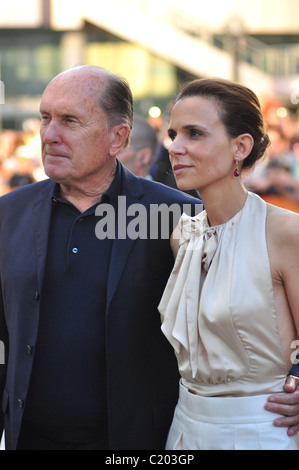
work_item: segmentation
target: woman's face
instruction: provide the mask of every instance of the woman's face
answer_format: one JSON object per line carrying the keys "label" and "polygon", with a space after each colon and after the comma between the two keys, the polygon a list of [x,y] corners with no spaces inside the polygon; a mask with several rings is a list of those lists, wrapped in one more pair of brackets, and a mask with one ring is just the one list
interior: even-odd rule
{"label": "woman's face", "polygon": [[178,187],[183,190],[197,189],[201,192],[211,185],[217,183],[227,185],[234,178],[233,174],[235,167],[235,160],[234,162],[235,150],[234,139],[228,136],[225,127],[220,118],[216,102],[212,99],[197,96],[184,98],[178,101],[173,108],[168,133],[172,142],[169,149],[170,160]]}

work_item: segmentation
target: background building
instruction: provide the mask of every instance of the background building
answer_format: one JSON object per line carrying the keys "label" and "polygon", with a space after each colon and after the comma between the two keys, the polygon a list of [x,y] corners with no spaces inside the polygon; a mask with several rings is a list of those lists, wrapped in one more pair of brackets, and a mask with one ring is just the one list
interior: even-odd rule
{"label": "background building", "polygon": [[205,2],[201,0],[116,0],[103,1],[87,0],[82,1],[70,0],[10,0],[10,2],[0,2],[0,75],[5,87],[5,105],[1,104],[2,128],[20,128],[25,118],[38,115],[38,104],[45,85],[54,75],[67,68],[81,64],[95,64],[104,66],[124,76],[129,80],[134,94],[136,111],[145,115],[151,106],[158,105],[164,112],[175,94],[180,83],[188,78],[216,75],[237,80],[249,85],[258,93],[261,99],[276,99],[289,108],[297,109],[297,89],[299,94],[299,29],[298,25],[299,5],[298,0],[254,0],[250,2],[229,0],[225,2],[212,0]]}

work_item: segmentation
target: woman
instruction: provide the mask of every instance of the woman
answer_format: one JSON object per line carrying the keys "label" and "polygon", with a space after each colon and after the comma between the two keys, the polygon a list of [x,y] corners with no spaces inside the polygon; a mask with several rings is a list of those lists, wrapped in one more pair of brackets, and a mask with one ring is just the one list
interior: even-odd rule
{"label": "woman", "polygon": [[284,430],[273,426],[273,414],[264,409],[268,394],[282,392],[286,375],[291,365],[292,342],[298,337],[299,323],[299,215],[265,203],[260,197],[246,190],[240,176],[241,170],[252,166],[264,153],[269,144],[258,99],[252,91],[237,83],[219,79],[194,80],[182,90],[173,108],[168,132],[172,142],[169,150],[171,163],[178,187],[182,190],[198,189],[206,209],[193,219],[183,215],[171,241],[176,261],[159,307],[162,320],[162,330],[175,350],[181,375],[180,396],[167,442],[167,449],[298,449],[297,436],[289,437]]}

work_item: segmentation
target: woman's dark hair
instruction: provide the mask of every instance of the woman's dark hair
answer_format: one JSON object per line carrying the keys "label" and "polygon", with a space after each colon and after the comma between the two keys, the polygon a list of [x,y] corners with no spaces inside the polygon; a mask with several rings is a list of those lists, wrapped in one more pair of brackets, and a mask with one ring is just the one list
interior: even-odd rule
{"label": "woman's dark hair", "polygon": [[219,116],[225,127],[228,135],[233,138],[245,133],[250,134],[255,142],[250,153],[243,163],[243,169],[252,167],[258,159],[262,157],[270,142],[269,138],[265,130],[264,125],[263,117],[259,100],[253,91],[239,83],[219,78],[208,78],[195,80],[184,86],[178,96],[177,101],[184,98],[198,96],[214,99],[218,106],[219,110]]}
{"label": "woman's dark hair", "polygon": [[[133,124],[133,99],[130,87],[126,79],[111,72],[107,72],[103,89],[98,98],[98,103],[100,107],[107,115],[108,121],[108,125],[110,128],[118,124],[125,123],[129,125],[131,131]],[[129,136],[125,144],[128,145],[129,141]]]}

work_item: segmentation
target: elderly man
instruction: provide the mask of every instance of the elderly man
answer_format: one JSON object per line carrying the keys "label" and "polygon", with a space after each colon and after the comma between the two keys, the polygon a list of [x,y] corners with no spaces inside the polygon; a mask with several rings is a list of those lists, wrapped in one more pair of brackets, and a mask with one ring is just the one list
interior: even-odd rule
{"label": "elderly man", "polygon": [[[120,150],[127,145],[133,118],[132,94],[125,80],[99,67],[83,66],[66,71],[53,79],[46,88],[40,104],[43,166],[49,179],[14,191],[2,198],[0,204],[0,274],[1,280],[0,303],[0,338],[5,346],[5,364],[1,366],[0,384],[5,418],[6,449],[163,449],[177,396],[178,379],[175,359],[160,330],[160,318],[157,307],[173,263],[168,237],[176,222],[173,211],[165,209],[175,204],[178,212],[198,201],[162,185],[137,177],[126,170],[116,158]],[[133,208],[142,215],[142,230],[147,229],[146,236],[138,236],[138,227],[132,235],[134,220]],[[161,227],[150,210],[163,203],[164,208]],[[116,229],[106,237],[104,223],[102,232],[98,225],[107,219]],[[114,216],[106,217],[107,206],[113,209]],[[131,230],[126,234],[126,223]]]}
{"label": "elderly man", "polygon": [[[175,358],[160,330],[160,320],[157,307],[173,264],[168,238],[176,221],[176,213],[199,202],[171,188],[137,177],[126,170],[116,158],[121,149],[128,144],[133,115],[131,90],[124,80],[104,69],[92,65],[67,70],[54,78],[46,88],[40,105],[43,166],[49,179],[16,190],[0,198],[0,341],[5,347],[5,359],[0,367],[0,381],[6,443],[6,449],[42,450],[163,449],[178,393],[178,376]],[[105,222],[116,229],[105,238]],[[142,220],[135,224],[134,211],[141,212]],[[294,424],[293,418],[283,418],[286,426]],[[156,218],[157,207],[163,204],[164,211]],[[138,226],[142,225],[142,233],[138,232]]]}

